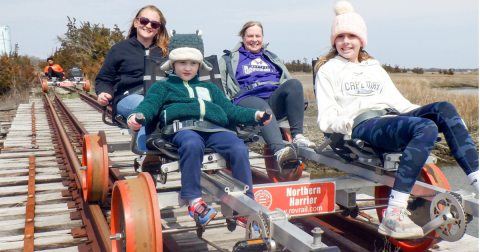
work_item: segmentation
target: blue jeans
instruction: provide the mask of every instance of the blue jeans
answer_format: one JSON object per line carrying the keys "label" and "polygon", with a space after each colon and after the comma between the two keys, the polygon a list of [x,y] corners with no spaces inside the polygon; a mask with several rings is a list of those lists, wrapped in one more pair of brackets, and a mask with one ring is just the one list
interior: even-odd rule
{"label": "blue jeans", "polygon": [[448,102],[436,102],[393,117],[378,117],[366,120],[355,127],[353,131],[352,138],[361,139],[377,147],[388,150],[402,149],[403,153],[396,176],[393,189],[400,192],[409,193],[413,187],[418,176],[432,150],[439,132],[442,132],[453,156],[467,175],[479,169],[479,156],[475,144],[470,136],[468,131],[453,105]]}
{"label": "blue jeans", "polygon": [[[143,101],[144,97],[145,96],[137,94],[133,94],[127,96],[121,100],[117,103],[116,112],[116,113],[121,115],[126,118],[130,115],[133,110]],[[138,149],[142,151],[146,151],[147,149],[146,144],[145,127],[142,127],[139,131],[137,137],[137,145]]]}
{"label": "blue jeans", "polygon": [[204,153],[206,147],[212,149],[223,157],[226,161],[230,163],[233,177],[238,180],[251,187],[246,193],[247,196],[254,200],[252,181],[252,175],[249,160],[249,152],[243,141],[234,134],[230,132],[223,131],[210,133],[206,132],[200,132],[189,130],[183,130],[175,134],[169,141],[178,146],[178,152],[180,156],[179,165],[181,173],[181,182],[182,186],[180,195],[181,199],[194,199],[202,196],[202,191],[200,183],[201,175],[201,170]]}

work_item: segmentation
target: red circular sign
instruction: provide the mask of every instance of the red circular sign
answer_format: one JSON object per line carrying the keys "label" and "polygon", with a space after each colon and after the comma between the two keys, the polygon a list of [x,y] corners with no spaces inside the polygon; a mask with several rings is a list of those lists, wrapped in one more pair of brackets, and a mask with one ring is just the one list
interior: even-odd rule
{"label": "red circular sign", "polygon": [[264,206],[268,208],[272,205],[272,196],[269,191],[268,191],[264,189],[263,190],[259,190],[254,194],[255,200],[255,201]]}

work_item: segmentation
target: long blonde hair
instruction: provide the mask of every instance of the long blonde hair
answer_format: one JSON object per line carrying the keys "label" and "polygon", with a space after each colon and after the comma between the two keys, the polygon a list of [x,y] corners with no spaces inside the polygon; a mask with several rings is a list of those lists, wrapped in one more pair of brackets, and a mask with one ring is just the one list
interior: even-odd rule
{"label": "long blonde hair", "polygon": [[137,30],[134,25],[135,20],[139,17],[141,12],[146,9],[148,9],[155,12],[159,15],[160,19],[161,25],[157,34],[153,39],[153,43],[157,45],[162,51],[164,57],[168,57],[168,53],[169,37],[168,32],[166,28],[166,24],[167,22],[161,11],[156,7],[152,5],[147,5],[139,10],[132,22],[127,38],[129,38],[133,37],[137,35]]}
{"label": "long blonde hair", "polygon": [[[329,52],[320,59],[315,65],[314,69],[314,73],[316,74],[321,66],[323,65],[329,60],[335,57],[339,54],[335,46],[336,45],[333,45]],[[363,48],[360,48],[360,50],[358,56],[358,61],[361,62],[368,59],[373,59],[373,57],[368,54]]]}
{"label": "long blonde hair", "polygon": [[244,37],[247,29],[254,26],[258,26],[260,27],[262,31],[262,36],[263,34],[263,28],[262,24],[258,21],[250,21],[246,23],[245,23],[240,31],[239,30],[238,37],[239,35],[242,39]]}

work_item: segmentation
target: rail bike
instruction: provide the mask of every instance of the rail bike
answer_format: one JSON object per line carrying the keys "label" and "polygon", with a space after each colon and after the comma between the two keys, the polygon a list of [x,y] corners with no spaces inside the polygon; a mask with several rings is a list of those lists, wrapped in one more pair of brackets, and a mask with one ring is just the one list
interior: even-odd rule
{"label": "rail bike", "polygon": [[[374,205],[368,208],[377,209],[378,219],[382,220],[382,211],[386,206],[402,153],[379,150],[360,140],[345,140],[341,134],[326,135],[326,141],[315,149],[297,147],[297,154],[303,160],[312,160],[349,173],[343,177],[298,181],[303,171],[303,164],[300,160],[294,167],[285,167],[276,163],[267,146],[263,156],[270,180],[277,183],[254,185],[255,201],[245,196],[248,186],[233,178],[228,170],[228,164],[222,156],[207,148],[204,155],[201,179],[205,202],[219,202],[228,230],[232,231],[236,229],[235,219],[244,216],[248,219],[245,231],[245,241],[239,241],[232,251],[247,251],[256,247],[260,251],[273,251],[285,249],[292,251],[340,251],[337,247],[327,245],[321,242],[322,230],[314,229],[310,234],[290,222],[291,218],[339,213],[355,218],[363,208],[357,205],[356,190],[365,187],[375,187]],[[132,132],[132,141],[128,143],[107,143],[104,132],[84,136],[82,160],[83,170],[83,196],[89,203],[108,204],[109,187],[108,182],[109,171],[108,152],[129,149],[138,155],[156,155],[160,159],[156,165],[144,167],[134,160],[135,169],[140,169],[138,177],[134,179],[116,181],[111,192],[111,238],[113,251],[162,251],[162,233],[171,231],[162,229],[160,208],[185,205],[185,201],[180,200],[179,191],[157,192],[156,183],[167,184],[168,174],[179,172],[177,147],[159,136],[156,125],[149,129],[147,124],[146,141],[149,150],[139,150],[136,141],[138,132]],[[473,193],[462,191],[453,192],[443,174],[437,166],[435,157],[429,157],[412,191],[408,207],[413,221],[422,227],[426,235],[423,239],[407,240],[389,239],[404,251],[425,251],[441,240],[453,242],[462,238],[469,221],[478,216],[478,201]],[[146,73],[144,80],[145,89],[167,76],[158,69],[163,59],[147,55],[145,59]],[[215,83],[222,90],[216,55],[205,58],[213,64],[212,72],[199,72],[200,80]],[[264,141],[256,128],[239,127],[237,131],[246,144]],[[112,112],[111,122],[106,119],[107,114],[104,109],[103,120],[108,125],[126,127],[126,119]],[[291,142],[291,136],[287,125],[280,123],[285,143]],[[184,229],[195,230],[200,238],[206,229],[198,226]],[[214,224],[205,228],[219,227]]]}
{"label": "rail bike", "polygon": [[40,78],[40,75],[39,78],[41,79],[42,87],[42,91],[47,94],[49,86],[50,87],[66,87],[68,86],[81,87],[83,91],[88,92],[90,91],[90,80],[84,78],[82,74],[81,69],[78,67],[71,67],[69,71],[69,78],[64,80],[61,80],[56,77],[52,77],[51,79],[45,78]]}

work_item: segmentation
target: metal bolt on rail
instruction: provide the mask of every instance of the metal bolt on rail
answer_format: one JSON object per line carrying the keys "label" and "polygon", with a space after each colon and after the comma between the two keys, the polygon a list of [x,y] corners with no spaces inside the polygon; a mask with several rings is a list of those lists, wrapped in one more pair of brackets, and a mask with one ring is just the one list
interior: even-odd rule
{"label": "metal bolt on rail", "polygon": [[123,239],[124,238],[122,233],[116,233],[115,235],[111,236],[110,235],[110,240],[115,240],[119,241]]}
{"label": "metal bolt on rail", "polygon": [[315,227],[311,232],[313,235],[313,241],[312,245],[315,246],[321,246],[322,244],[321,239],[322,241],[322,234],[325,232],[319,227]]}

